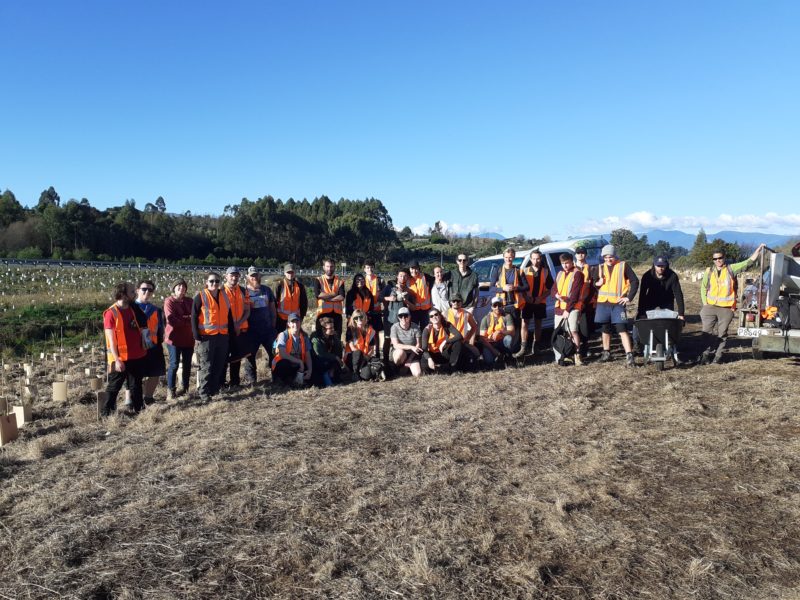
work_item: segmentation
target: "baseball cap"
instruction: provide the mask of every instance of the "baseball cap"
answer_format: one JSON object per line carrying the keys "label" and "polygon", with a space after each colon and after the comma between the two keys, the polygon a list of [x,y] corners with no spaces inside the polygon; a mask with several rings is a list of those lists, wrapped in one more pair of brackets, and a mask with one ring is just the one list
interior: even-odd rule
{"label": "baseball cap", "polygon": [[450,298],[450,302],[458,301],[459,302],[463,302],[463,299],[461,295],[457,293]]}
{"label": "baseball cap", "polygon": [[503,301],[500,297],[496,296],[491,300],[491,305],[493,306],[497,304],[503,304]]}
{"label": "baseball cap", "polygon": [[410,315],[410,312],[408,308],[406,307],[401,307],[398,311],[398,316],[401,315]]}
{"label": "baseball cap", "polygon": [[616,250],[614,246],[610,244],[604,245],[601,251],[601,256],[605,257],[606,256],[616,256]]}
{"label": "baseball cap", "polygon": [[248,276],[249,275],[252,275],[259,274],[259,272],[258,268],[254,266],[250,266],[247,271]]}
{"label": "baseball cap", "polygon": [[585,247],[583,246],[577,246],[575,249],[574,253],[576,254],[578,253],[582,253],[586,254],[587,252]]}
{"label": "baseball cap", "polygon": [[669,266],[669,262],[666,256],[659,256],[654,259],[654,266],[664,267],[668,267]]}
{"label": "baseball cap", "polygon": [[287,322],[299,321],[301,320],[298,314],[296,313],[292,313],[287,317]]}
{"label": "baseball cap", "polygon": [[294,271],[294,265],[291,263],[286,263],[283,268],[283,272],[285,273],[290,271]]}
{"label": "baseball cap", "polygon": [[414,268],[418,269],[420,268],[420,264],[418,260],[414,260],[409,266],[410,268]]}
{"label": "baseball cap", "polygon": [[239,274],[240,272],[238,267],[234,266],[229,266],[226,271],[226,275],[235,274]]}

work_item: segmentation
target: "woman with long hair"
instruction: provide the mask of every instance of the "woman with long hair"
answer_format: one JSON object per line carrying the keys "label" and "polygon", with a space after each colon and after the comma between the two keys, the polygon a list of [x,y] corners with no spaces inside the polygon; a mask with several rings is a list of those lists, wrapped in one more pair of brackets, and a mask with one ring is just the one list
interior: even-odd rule
{"label": "woman with long hair", "polygon": [[378,336],[374,329],[369,323],[366,312],[357,308],[352,314],[349,321],[346,338],[348,352],[346,362],[353,374],[353,381],[384,379],[382,364],[378,356]]}

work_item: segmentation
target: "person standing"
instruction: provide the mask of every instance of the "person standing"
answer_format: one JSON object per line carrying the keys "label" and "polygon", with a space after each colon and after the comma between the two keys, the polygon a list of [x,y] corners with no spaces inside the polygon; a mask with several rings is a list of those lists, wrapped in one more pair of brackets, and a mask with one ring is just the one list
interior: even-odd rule
{"label": "person standing", "polygon": [[[542,322],[546,315],[547,298],[553,285],[553,279],[548,269],[544,264],[542,252],[535,250],[530,253],[530,264],[523,274],[527,282],[528,292],[521,312],[520,347],[514,358],[522,358],[527,353],[536,353],[536,345],[541,346]],[[529,346],[529,329],[531,318],[534,322],[534,336],[531,344]]]}
{"label": "person standing", "polygon": [[162,309],[152,303],[155,291],[155,283],[151,280],[141,280],[138,285],[136,303],[146,317],[148,334],[145,343],[147,347],[147,354],[143,371],[143,400],[146,406],[154,403],[154,394],[158,386],[161,377],[166,373],[164,357],[163,344],[165,327]]}
{"label": "person standing", "polygon": [[[677,303],[678,320],[684,321],[684,299],[678,275],[669,268],[669,262],[666,256],[659,256],[654,259],[652,268],[642,275],[637,310],[637,319],[646,319],[648,311],[659,309],[674,310]],[[683,364],[676,351],[673,357],[676,366]],[[634,328],[634,344],[638,346],[638,330]]]}
{"label": "person standing", "polygon": [[594,284],[597,291],[597,305],[595,319],[596,323],[602,325],[602,345],[603,349],[600,361],[605,362],[612,360],[610,350],[612,327],[617,331],[626,354],[626,366],[635,366],[631,336],[626,329],[628,321],[626,307],[633,299],[638,291],[639,281],[633,270],[627,262],[618,260],[614,246],[609,244],[603,247],[601,251],[604,263],[598,267],[598,277]]}
{"label": "person standing", "polygon": [[740,262],[728,265],[724,250],[715,250],[712,254],[713,265],[706,269],[701,282],[701,299],[702,305],[700,313],[702,326],[704,349],[701,356],[701,364],[720,363],[726,344],[728,335],[727,331],[735,313],[738,288],[737,275],[749,268],[756,260],[759,254],[766,246],[762,242],[750,257]]}
{"label": "person standing", "polygon": [[308,309],[308,303],[306,290],[304,285],[296,278],[294,264],[288,263],[283,266],[284,277],[275,287],[274,293],[277,305],[276,334],[286,330],[288,317],[291,313],[298,315],[302,321],[306,316]]}
{"label": "person standing", "polygon": [[352,284],[346,295],[345,306],[347,315],[352,315],[357,309],[368,315],[372,312],[375,303],[375,299],[372,293],[367,286],[365,277],[360,272],[354,276]]}
{"label": "person standing", "polygon": [[[172,294],[165,299],[164,312],[166,324],[165,337],[169,358],[169,363],[167,371],[167,401],[173,400],[178,396],[187,393],[190,384],[191,368],[191,361],[194,350],[194,338],[192,332],[192,300],[186,296],[188,286],[184,279],[179,279],[172,284]],[[181,390],[176,390],[176,374],[179,364],[181,365]]]}
{"label": "person standing", "polygon": [[335,328],[339,335],[343,333],[342,327],[343,323],[343,306],[345,298],[345,294],[343,281],[335,274],[335,267],[334,262],[330,259],[323,260],[323,275],[314,279],[314,294],[317,300],[317,313],[316,318],[318,322],[323,316],[327,316],[333,319]]}
{"label": "person standing", "polygon": [[584,282],[580,300],[581,310],[581,315],[579,319],[579,330],[581,341],[578,352],[582,360],[588,358],[588,346],[589,340],[593,333],[595,328],[596,289],[593,283],[597,276],[597,266],[590,266],[586,260],[587,256],[587,249],[583,246],[578,246],[575,250],[575,266],[584,274]]}
{"label": "person standing", "polygon": [[220,289],[221,277],[217,272],[209,272],[206,278],[206,287],[195,296],[192,307],[192,329],[198,363],[199,381],[198,390],[201,401],[209,401],[218,393],[225,370],[229,347],[229,331],[233,326],[228,295]]}
{"label": "person standing", "polygon": [[262,346],[268,355],[268,366],[273,358],[273,346],[276,336],[277,316],[275,296],[269,287],[261,284],[261,276],[257,267],[249,266],[247,273],[247,291],[250,303],[250,313],[248,319],[251,355],[247,357],[245,368],[245,374],[253,384],[257,382],[256,354]]}
{"label": "person standing", "polygon": [[[577,351],[580,345],[580,338],[578,325],[580,314],[580,300],[583,287],[583,272],[575,267],[572,255],[568,253],[563,253],[559,256],[562,269],[558,274],[551,293],[554,300],[555,315],[554,320],[554,326],[556,330],[562,322],[566,322],[566,327],[575,345],[576,352],[574,356],[574,364],[579,367],[583,364],[581,356]],[[563,358],[556,358],[556,364],[563,366]]]}
{"label": "person standing", "polygon": [[103,314],[108,366],[108,377],[106,389],[107,397],[101,412],[104,417],[111,416],[116,410],[117,396],[126,382],[131,393],[132,409],[136,414],[144,408],[142,385],[142,375],[146,358],[146,351],[143,341],[142,331],[146,326],[146,319],[138,308],[134,308],[135,286],[128,281],[115,285],[114,302]]}
{"label": "person standing", "polygon": [[521,314],[525,304],[525,298],[528,292],[528,284],[520,269],[513,264],[516,254],[514,249],[509,247],[503,253],[503,264],[492,283],[493,290],[503,302],[503,312],[511,316],[514,324],[515,336],[518,339],[521,326]]}
{"label": "person standing", "polygon": [[433,274],[434,280],[430,287],[432,304],[441,314],[446,314],[449,309],[449,303],[450,287],[449,283],[445,278],[444,270],[440,265],[433,268]]}
{"label": "person standing", "polygon": [[[249,294],[245,288],[239,285],[240,272],[237,266],[231,266],[226,270],[225,281],[223,291],[227,296],[230,307],[233,327],[229,332],[229,355],[228,359],[230,376],[228,384],[232,387],[237,387],[241,384],[240,373],[241,361],[251,355],[249,332],[250,301]],[[224,371],[220,384],[224,385],[225,376]]]}
{"label": "person standing", "polygon": [[450,271],[449,276],[451,286],[450,290],[452,295],[459,295],[462,299],[462,304],[464,309],[471,313],[474,309],[478,295],[479,282],[477,273],[472,270],[468,265],[468,258],[465,254],[461,253],[456,257],[457,265],[457,269]]}
{"label": "person standing", "polygon": [[365,280],[365,284],[373,297],[373,303],[371,311],[368,312],[368,317],[372,326],[379,335],[383,333],[381,292],[384,290],[385,285],[381,277],[375,273],[375,263],[371,260],[365,260],[363,267],[363,271]]}
{"label": "person standing", "polygon": [[417,324],[421,329],[427,325],[428,321],[428,312],[433,306],[431,298],[431,287],[434,281],[433,277],[421,271],[419,262],[415,260],[409,267],[409,279],[408,284],[413,292],[416,299],[416,303],[412,310],[411,317],[413,322]]}

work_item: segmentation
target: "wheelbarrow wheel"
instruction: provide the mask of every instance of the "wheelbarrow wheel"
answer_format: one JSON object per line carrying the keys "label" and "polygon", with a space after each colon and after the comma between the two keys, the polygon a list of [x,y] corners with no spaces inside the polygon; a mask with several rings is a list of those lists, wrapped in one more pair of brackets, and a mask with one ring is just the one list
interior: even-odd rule
{"label": "wheelbarrow wheel", "polygon": [[659,343],[655,347],[656,352],[656,356],[658,360],[655,361],[655,366],[657,371],[663,371],[665,363],[664,357],[664,353],[663,344]]}

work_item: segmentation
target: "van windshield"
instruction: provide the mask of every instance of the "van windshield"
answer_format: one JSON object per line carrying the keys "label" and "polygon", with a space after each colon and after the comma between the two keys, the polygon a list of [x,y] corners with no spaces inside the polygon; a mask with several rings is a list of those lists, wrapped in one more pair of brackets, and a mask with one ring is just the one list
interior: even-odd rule
{"label": "van windshield", "polygon": [[[503,264],[503,258],[499,258],[497,259],[487,259],[479,260],[473,263],[470,268],[478,274],[478,282],[491,282],[494,274],[496,272],[500,269]],[[523,259],[522,257],[518,257],[513,260],[513,264],[517,266],[521,265]]]}

